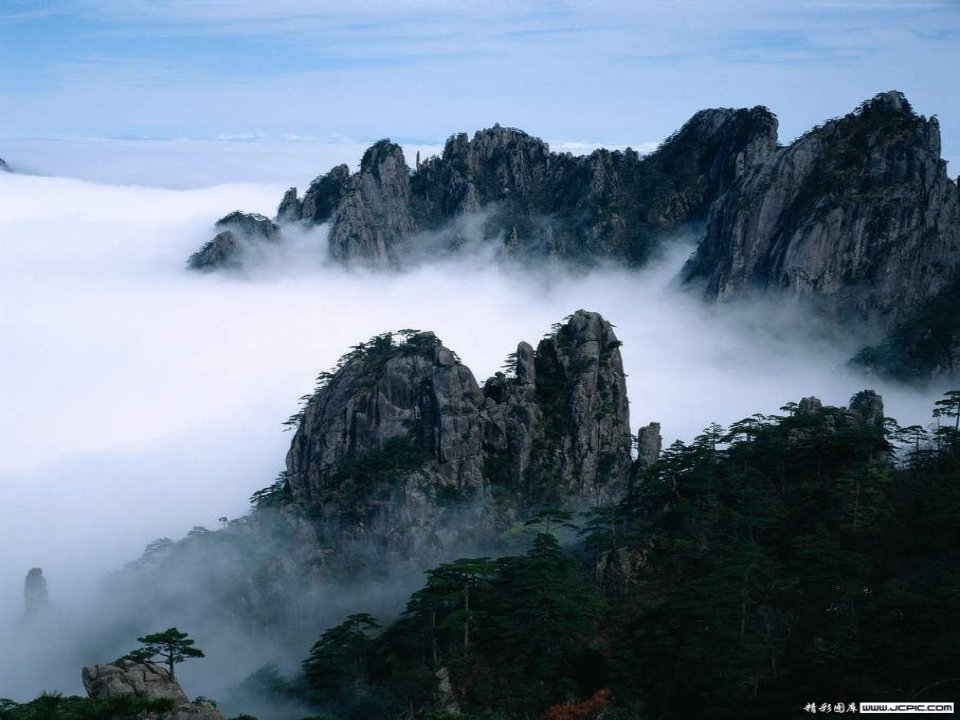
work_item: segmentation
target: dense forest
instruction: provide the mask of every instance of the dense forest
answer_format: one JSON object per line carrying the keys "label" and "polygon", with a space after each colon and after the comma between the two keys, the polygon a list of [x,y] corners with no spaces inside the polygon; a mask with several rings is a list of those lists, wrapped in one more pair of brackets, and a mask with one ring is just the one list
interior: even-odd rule
{"label": "dense forest", "polygon": [[[848,704],[866,700],[952,700],[960,697],[960,538],[960,391],[952,391],[937,403],[935,428],[903,427],[883,415],[879,398],[868,392],[853,398],[858,411],[823,406],[812,397],[783,407],[783,415],[747,417],[726,429],[712,424],[690,443],[675,442],[640,476],[623,502],[578,516],[547,508],[525,523],[529,548],[522,554],[461,559],[434,567],[399,617],[380,620],[359,611],[318,637],[297,678],[287,678],[268,664],[241,683],[239,695],[280,705],[316,707],[316,716],[350,720],[393,717],[438,718],[456,714],[465,720],[620,718],[642,719],[806,717],[811,703]],[[143,707],[92,708],[93,700],[47,697],[22,705],[0,703],[0,719],[140,717]]]}

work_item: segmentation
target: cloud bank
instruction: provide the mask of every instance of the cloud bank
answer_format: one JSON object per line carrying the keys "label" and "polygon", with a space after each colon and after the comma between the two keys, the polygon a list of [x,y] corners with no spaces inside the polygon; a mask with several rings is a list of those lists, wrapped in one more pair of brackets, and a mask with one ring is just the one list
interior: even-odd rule
{"label": "cloud bank", "polygon": [[[690,247],[680,244],[656,266],[640,273],[611,268],[591,271],[505,269],[470,258],[421,265],[399,276],[344,271],[326,262],[324,229],[302,234],[246,278],[185,273],[184,259],[208,238],[213,221],[236,207],[271,215],[282,185],[238,184],[188,190],[101,185],[69,179],[0,175],[0,334],[6,351],[0,355],[0,528],[0,645],[22,612],[22,581],[30,567],[41,566],[68,623],[92,597],[100,576],[136,557],[147,542],[159,536],[182,537],[194,524],[215,528],[219,517],[243,514],[249,494],[269,484],[281,468],[289,437],[281,426],[316,377],[352,345],[382,331],[409,327],[434,330],[484,382],[523,339],[535,343],[554,323],[580,307],[600,312],[617,326],[628,376],[633,427],[660,420],[667,440],[691,438],[710,421],[729,423],[756,412],[775,413],[782,403],[814,393],[830,404],[844,404],[853,392],[872,386],[884,394],[888,413],[905,422],[925,422],[941,387],[919,394],[868,382],[842,369],[850,350],[812,327],[800,335],[781,331],[790,307],[709,308],[671,288],[671,280]],[[0,657],[0,696],[26,699],[47,688],[79,693],[79,667],[64,667],[55,637],[29,661]],[[109,661],[92,640],[83,662]]]}

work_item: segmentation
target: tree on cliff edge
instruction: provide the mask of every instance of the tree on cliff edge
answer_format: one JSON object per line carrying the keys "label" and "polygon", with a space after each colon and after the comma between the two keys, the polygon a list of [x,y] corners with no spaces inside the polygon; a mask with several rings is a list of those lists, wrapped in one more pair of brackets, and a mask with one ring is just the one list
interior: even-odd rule
{"label": "tree on cliff edge", "polygon": [[175,626],[164,631],[138,638],[138,642],[144,643],[145,647],[135,650],[128,654],[125,658],[138,662],[151,662],[159,655],[167,666],[171,680],[175,680],[174,666],[188,658],[195,658],[204,657],[204,653],[198,648],[194,647],[195,641],[189,638],[187,633],[180,632]]}

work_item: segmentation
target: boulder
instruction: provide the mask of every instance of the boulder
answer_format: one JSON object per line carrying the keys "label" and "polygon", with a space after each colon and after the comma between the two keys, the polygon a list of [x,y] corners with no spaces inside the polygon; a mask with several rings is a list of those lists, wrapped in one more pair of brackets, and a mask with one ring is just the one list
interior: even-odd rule
{"label": "boulder", "polygon": [[138,698],[149,699],[165,699],[174,702],[174,709],[169,713],[164,714],[164,720],[224,720],[223,716],[211,702],[203,700],[191,702],[184,693],[178,682],[170,676],[167,670],[153,663],[140,663],[127,660],[119,660],[113,663],[101,664],[85,667],[82,671],[82,681],[89,697],[96,699],[105,699],[125,695],[132,695]]}

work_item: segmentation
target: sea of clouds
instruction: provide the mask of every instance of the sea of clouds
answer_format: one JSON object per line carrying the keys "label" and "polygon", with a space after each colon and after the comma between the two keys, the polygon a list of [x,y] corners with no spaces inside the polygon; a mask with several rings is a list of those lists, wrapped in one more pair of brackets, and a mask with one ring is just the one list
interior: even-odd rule
{"label": "sea of clouds", "polygon": [[[580,307],[599,312],[616,325],[628,378],[633,428],[653,420],[661,422],[666,441],[691,438],[711,420],[726,424],[757,412],[775,414],[783,403],[813,394],[830,404],[844,404],[855,391],[870,387],[883,393],[888,413],[904,423],[928,423],[931,404],[946,387],[915,391],[863,378],[843,367],[855,344],[842,342],[798,318],[796,309],[767,303],[717,309],[674,287],[672,280],[691,248],[682,238],[658,263],[644,271],[504,268],[482,253],[424,264],[395,275],[344,270],[327,261],[325,227],[290,234],[289,241],[243,277],[187,273],[185,259],[208,239],[215,219],[237,208],[271,215],[286,186],[309,178],[301,160],[292,161],[282,182],[282,161],[262,171],[237,172],[247,182],[227,184],[213,169],[222,151],[229,168],[244,156],[242,144],[179,155],[170,147],[161,188],[148,186],[161,154],[152,145],[140,170],[119,154],[113,171],[106,151],[95,179],[0,173],[0,394],[0,647],[22,613],[22,580],[31,566],[43,567],[53,602],[65,612],[92,600],[100,578],[136,556],[155,537],[181,538],[195,524],[215,528],[220,517],[244,514],[250,493],[271,483],[281,468],[289,438],[281,426],[320,373],[353,345],[387,329],[433,329],[483,383],[522,339],[535,343],[555,323]],[[49,661],[61,654],[55,644],[25,658],[0,653],[0,696],[26,700],[46,688],[79,693],[79,668],[70,671]],[[313,175],[327,170],[346,150],[327,149]],[[204,179],[217,176],[218,184],[202,188]]]}

